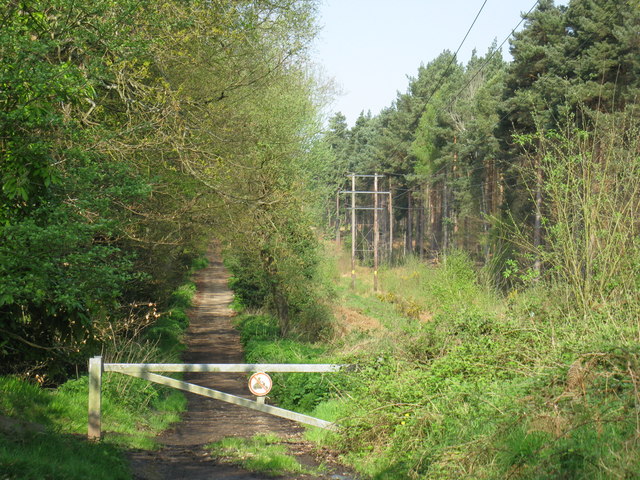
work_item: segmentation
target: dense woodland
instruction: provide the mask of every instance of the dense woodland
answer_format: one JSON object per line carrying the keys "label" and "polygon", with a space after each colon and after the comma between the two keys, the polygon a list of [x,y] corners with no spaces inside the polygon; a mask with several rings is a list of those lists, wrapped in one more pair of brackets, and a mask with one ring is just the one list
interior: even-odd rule
{"label": "dense woodland", "polygon": [[[71,409],[53,408],[60,431],[77,433],[86,427],[86,362],[92,354],[125,361],[177,359],[169,340],[178,342],[188,319],[172,305],[190,305],[182,283],[213,242],[222,248],[234,291],[248,357],[254,362],[358,362],[363,377],[326,382],[299,378],[278,384],[280,404],[343,422],[347,427],[325,441],[368,477],[381,478],[636,478],[640,467],[640,326],[640,4],[638,0],[571,0],[566,7],[539,0],[508,41],[513,60],[505,61],[498,43],[463,64],[449,49],[419,68],[394,103],[377,114],[363,113],[351,128],[339,112],[323,123],[323,111],[332,83],[319,78],[308,54],[317,30],[317,0],[9,0],[0,7],[0,387],[0,414],[10,416],[28,410],[26,398],[49,394],[22,381],[60,387],[54,397]],[[393,206],[391,216],[381,215],[381,231],[393,230],[377,296],[362,275],[354,290],[334,265],[348,257],[350,195],[350,174],[384,174],[382,207]],[[105,395],[126,412],[165,397],[145,386],[109,384]],[[0,455],[10,458],[27,447],[0,432]],[[364,246],[371,224],[370,211],[358,212],[358,240]],[[339,322],[350,315],[372,327],[368,331],[351,330]],[[358,178],[358,190],[372,190],[371,177]],[[357,194],[358,205],[371,205],[371,194]],[[357,272],[368,272],[369,260],[363,253]],[[14,470],[21,473],[33,455],[27,454]],[[343,249],[328,253],[337,233]],[[139,431],[139,410],[127,428]],[[47,398],[32,404],[41,413]]]}
{"label": "dense woodland", "polygon": [[280,313],[285,328],[297,295],[301,305],[313,297],[308,288],[315,240],[299,192],[313,171],[311,140],[318,129],[316,99],[320,97],[308,68],[306,52],[315,31],[313,1],[111,1],[7,1],[0,9],[0,175],[0,362],[2,373],[28,373],[57,382],[86,364],[87,356],[100,352],[113,336],[128,335],[150,323],[165,308],[168,295],[188,269],[190,259],[201,254],[213,237],[230,248],[250,275],[261,278],[260,291],[253,293],[256,302],[269,304]]}
{"label": "dense woodland", "polygon": [[[397,254],[413,254],[434,260],[455,249],[465,250],[477,263],[492,266],[495,282],[512,287],[525,276],[530,281],[545,273],[561,277],[580,290],[613,282],[628,295],[636,284],[617,285],[626,274],[636,279],[637,267],[612,258],[620,254],[637,254],[638,208],[637,122],[640,87],[640,10],[636,1],[571,1],[567,7],[554,5],[552,0],[542,0],[524,18],[524,27],[510,38],[511,63],[504,60],[497,44],[482,56],[475,53],[465,66],[448,50],[416,71],[406,92],[399,93],[393,104],[376,115],[363,112],[351,129],[340,112],[331,118],[325,139],[335,157],[331,180],[348,192],[347,173],[386,175],[383,189],[391,191],[394,204],[394,249]],[[339,201],[344,209],[331,217],[338,228],[350,225],[351,196],[345,195]],[[584,305],[601,302],[586,291],[578,293]],[[357,195],[357,205],[373,206],[371,195]],[[357,224],[371,225],[371,212],[360,212]],[[357,247],[371,248],[371,232]]]}

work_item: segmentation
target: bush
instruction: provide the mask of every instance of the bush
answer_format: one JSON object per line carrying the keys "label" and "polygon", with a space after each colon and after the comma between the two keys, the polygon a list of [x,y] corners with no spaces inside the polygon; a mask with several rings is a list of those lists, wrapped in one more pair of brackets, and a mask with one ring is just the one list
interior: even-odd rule
{"label": "bush", "polygon": [[585,111],[581,120],[587,129],[579,128],[574,120],[569,118],[559,130],[541,131],[532,135],[516,137],[517,141],[526,146],[536,146],[527,166],[523,168],[523,178],[534,196],[538,183],[544,200],[539,208],[545,232],[544,245],[534,246],[522,235],[516,236],[518,242],[525,246],[530,257],[541,262],[544,268],[538,273],[555,284],[555,288],[564,290],[563,295],[557,298],[567,311],[575,312],[576,318],[598,324],[604,319],[621,321],[632,311],[640,311],[636,296],[640,271],[640,225],[637,221],[640,210],[640,161],[638,157],[640,124],[632,114],[606,114]]}
{"label": "bush", "polygon": [[[326,347],[320,345],[280,338],[278,322],[272,315],[247,315],[239,316],[238,325],[245,351],[245,360],[250,363],[318,363],[326,351]],[[336,390],[333,374],[324,375],[318,374],[271,373],[274,384],[270,396],[283,408],[304,412],[309,412],[322,401],[328,399],[331,392]]]}
{"label": "bush", "polygon": [[323,255],[319,243],[312,230],[301,214],[301,218],[283,218],[282,228],[263,239],[259,247],[252,244],[242,244],[225,251],[225,264],[232,274],[229,284],[236,297],[236,308],[263,309],[276,317],[279,322],[280,331],[283,336],[300,336],[308,338],[316,338],[327,331],[331,323],[330,311],[325,305],[329,296],[329,290],[325,280],[320,277],[323,267],[322,259]]}

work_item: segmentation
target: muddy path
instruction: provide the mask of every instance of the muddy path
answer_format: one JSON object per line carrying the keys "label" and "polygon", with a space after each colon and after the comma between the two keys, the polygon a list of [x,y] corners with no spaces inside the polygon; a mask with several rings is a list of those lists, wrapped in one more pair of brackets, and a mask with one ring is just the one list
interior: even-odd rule
{"label": "muddy path", "polygon": [[[188,400],[188,409],[184,414],[181,422],[162,434],[158,441],[164,446],[159,450],[152,452],[145,451],[131,452],[130,457],[135,480],[165,480],[188,479],[192,480],[217,479],[249,480],[272,477],[251,473],[237,467],[218,463],[210,458],[204,449],[204,445],[229,437],[251,437],[257,434],[273,433],[283,438],[302,464],[317,466],[320,462],[311,451],[311,446],[302,439],[303,428],[294,422],[186,392]],[[229,306],[233,297],[227,285],[228,273],[222,264],[218,253],[212,250],[208,255],[209,266],[197,273],[196,278],[197,291],[186,340],[187,350],[183,356],[184,363],[243,363],[243,353],[238,332],[233,328],[232,321],[233,313]],[[221,374],[194,373],[185,375],[186,381],[247,398],[252,398],[248,391],[246,375],[238,374]],[[321,476],[302,475],[277,477],[287,479],[309,479],[350,478],[338,469],[329,468],[334,471]]]}

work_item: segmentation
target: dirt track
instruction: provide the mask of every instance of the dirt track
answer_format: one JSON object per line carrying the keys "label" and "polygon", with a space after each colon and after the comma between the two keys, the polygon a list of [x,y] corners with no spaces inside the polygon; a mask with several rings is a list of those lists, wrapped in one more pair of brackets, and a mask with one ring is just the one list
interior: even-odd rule
{"label": "dirt track", "polygon": [[[299,454],[298,459],[304,464],[316,466],[317,462],[310,453],[310,446],[301,439],[302,427],[293,422],[193,394],[188,393],[188,409],[181,422],[158,439],[164,448],[154,452],[141,451],[131,453],[131,463],[135,478],[141,480],[175,480],[180,479],[199,480],[222,479],[245,480],[267,478],[263,475],[248,472],[236,467],[219,464],[209,458],[202,446],[226,437],[250,437],[262,433],[274,433],[286,439],[289,446]],[[185,363],[242,363],[243,355],[239,335],[232,325],[232,312],[229,307],[232,300],[232,294],[227,285],[228,274],[221,262],[219,255],[212,251],[209,255],[209,266],[196,275],[197,292],[194,307],[190,315],[191,322],[187,334],[187,350],[183,357]],[[246,377],[239,374],[194,374],[184,375],[187,381],[233,394],[250,398]],[[289,479],[349,478],[341,475],[328,474],[320,477],[305,475],[278,477]]]}

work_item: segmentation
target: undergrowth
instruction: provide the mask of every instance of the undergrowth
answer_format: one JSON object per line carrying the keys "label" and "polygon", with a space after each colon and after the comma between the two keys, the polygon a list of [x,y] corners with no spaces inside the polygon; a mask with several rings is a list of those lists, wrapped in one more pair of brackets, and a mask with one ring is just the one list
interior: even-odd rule
{"label": "undergrowth", "polygon": [[[326,356],[327,347],[319,343],[305,342],[293,339],[285,339],[281,337],[277,320],[272,315],[258,314],[245,314],[238,317],[237,325],[241,332],[241,338],[245,351],[245,360],[249,363],[331,363],[331,359]],[[306,373],[271,373],[273,386],[268,398],[276,402],[280,407],[297,411],[303,413],[310,411],[323,400],[328,399],[337,388],[336,374]]]}
{"label": "undergrowth", "polygon": [[280,339],[275,322],[264,316],[249,316],[240,322],[249,358],[288,361],[331,361],[357,364],[358,371],[327,379],[326,388],[319,388],[315,377],[282,378],[274,399],[292,408],[303,409],[342,426],[338,434],[309,429],[309,438],[333,450],[368,479],[504,479],[587,479],[640,478],[640,399],[638,386],[640,375],[640,350],[635,322],[584,325],[564,315],[550,285],[536,284],[529,289],[502,296],[482,284],[470,261],[463,254],[452,254],[440,265],[428,265],[412,259],[402,266],[381,271],[382,293],[374,294],[361,278],[355,292],[349,289],[349,278],[341,278],[337,287],[341,307],[380,320],[378,330],[339,329],[335,338],[315,345]]}
{"label": "undergrowth", "polygon": [[[0,479],[78,478],[130,478],[128,466],[122,452],[123,448],[155,449],[157,445],[155,439],[157,434],[179,419],[186,406],[186,399],[182,392],[154,385],[146,381],[107,371],[103,376],[102,395],[102,419],[103,441],[98,444],[87,443],[84,439],[87,429],[88,379],[85,374],[66,382],[55,389],[46,389],[19,377],[11,376],[0,377],[0,420],[7,419],[0,424]],[[183,349],[182,336],[188,324],[186,313],[195,292],[195,286],[190,280],[172,292],[165,314],[155,314],[155,306],[146,309],[146,318],[131,318],[131,322],[125,322],[126,331],[113,332],[101,353],[106,362],[142,363],[147,362],[177,362]],[[205,266],[201,262],[193,268]]]}

